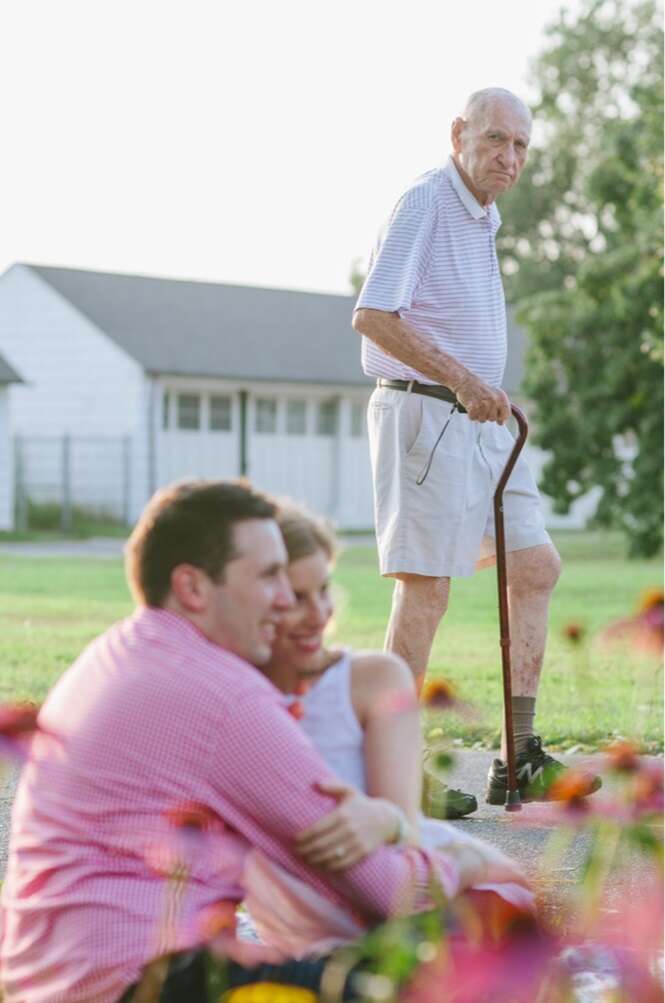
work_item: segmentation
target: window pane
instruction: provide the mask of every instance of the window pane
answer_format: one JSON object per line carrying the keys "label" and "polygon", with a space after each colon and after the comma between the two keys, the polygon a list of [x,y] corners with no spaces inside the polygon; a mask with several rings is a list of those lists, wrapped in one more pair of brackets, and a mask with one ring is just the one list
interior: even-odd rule
{"label": "window pane", "polygon": [[164,391],[162,399],[162,426],[165,430],[169,428],[170,407],[170,394]]}
{"label": "window pane", "polygon": [[178,394],[177,401],[177,424],[179,429],[192,430],[198,430],[200,427],[200,396],[197,394]]}
{"label": "window pane", "polygon": [[306,431],[306,402],[303,400],[287,400],[287,434],[292,435],[304,435]]}
{"label": "window pane", "polygon": [[337,402],[334,398],[333,400],[323,401],[319,402],[317,417],[317,434],[322,435],[335,435],[337,428]]}
{"label": "window pane", "polygon": [[363,404],[359,402],[352,402],[351,419],[351,436],[355,438],[359,438],[364,436],[365,428],[365,408]]}
{"label": "window pane", "polygon": [[277,418],[277,402],[273,399],[260,398],[256,400],[256,410],[255,429],[256,433],[273,434],[276,432]]}
{"label": "window pane", "polygon": [[212,395],[209,399],[209,422],[211,430],[220,431],[230,431],[232,427],[232,421],[231,398],[227,396],[222,396]]}

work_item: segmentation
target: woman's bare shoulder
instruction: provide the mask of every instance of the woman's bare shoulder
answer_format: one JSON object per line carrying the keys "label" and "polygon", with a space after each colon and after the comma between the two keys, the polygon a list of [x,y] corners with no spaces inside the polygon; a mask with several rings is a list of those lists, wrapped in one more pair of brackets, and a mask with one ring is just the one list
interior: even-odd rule
{"label": "woman's bare shoulder", "polygon": [[400,657],[392,653],[377,651],[361,651],[350,653],[351,663],[352,684],[360,688],[374,691],[386,688],[403,690],[416,691],[412,673],[406,662]]}

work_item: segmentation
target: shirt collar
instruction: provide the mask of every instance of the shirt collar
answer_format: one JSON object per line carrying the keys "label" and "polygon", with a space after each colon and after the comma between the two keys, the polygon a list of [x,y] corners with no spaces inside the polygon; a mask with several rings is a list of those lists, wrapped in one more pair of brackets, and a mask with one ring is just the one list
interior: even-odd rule
{"label": "shirt collar", "polygon": [[451,156],[449,158],[444,170],[458,196],[466,208],[475,220],[487,217],[493,218],[492,208],[494,208],[493,202],[488,209],[480,204],[465,184],[460,175]]}

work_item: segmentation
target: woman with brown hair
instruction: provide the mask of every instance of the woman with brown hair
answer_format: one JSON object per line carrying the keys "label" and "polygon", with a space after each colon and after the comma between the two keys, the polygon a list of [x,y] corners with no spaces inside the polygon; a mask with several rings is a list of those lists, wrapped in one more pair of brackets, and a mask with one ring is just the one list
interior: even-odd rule
{"label": "woman with brown hair", "polygon": [[[422,777],[421,728],[412,674],[402,659],[384,652],[359,652],[325,646],[324,633],[334,612],[329,582],[336,549],[334,535],[326,523],[293,504],[281,504],[277,517],[289,558],[288,573],[296,604],[282,616],[269,663],[262,669],[290,701],[291,710],[340,781],[321,788],[338,799],[338,807],[297,838],[297,849],[309,864],[331,870],[347,870],[382,843],[414,842],[429,850],[439,849],[453,857],[461,872],[460,891],[469,888],[496,892],[519,907],[530,908],[533,900],[518,866],[490,845],[465,834],[448,823],[423,817],[419,812]],[[275,868],[255,855],[249,870],[247,904],[263,939],[295,954],[311,950],[315,941],[326,949],[362,933],[309,897],[302,910],[290,879],[275,873]],[[360,791],[370,795],[372,800],[355,796]],[[304,912],[308,919],[297,929]]]}

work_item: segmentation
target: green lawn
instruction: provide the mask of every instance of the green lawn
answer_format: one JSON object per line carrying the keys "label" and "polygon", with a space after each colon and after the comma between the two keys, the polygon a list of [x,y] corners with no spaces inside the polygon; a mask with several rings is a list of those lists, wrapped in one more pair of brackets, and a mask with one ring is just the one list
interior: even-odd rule
{"label": "green lawn", "polygon": [[[660,561],[626,561],[618,540],[599,535],[570,533],[557,536],[565,569],[553,600],[550,637],[538,708],[537,726],[550,745],[565,747],[579,743],[594,747],[616,734],[638,737],[652,751],[662,748],[662,665],[625,653],[603,651],[593,638],[604,624],[631,613],[642,589],[661,583]],[[0,554],[0,697],[42,699],[52,682],[92,637],[132,609],[120,561],[110,560],[11,557]],[[498,643],[495,572],[491,569],[454,584],[450,608],[437,637],[431,661],[432,672],[456,681],[461,694],[480,711],[477,720],[463,721],[449,715],[444,722],[446,732],[470,742],[496,743],[501,713],[500,657]],[[355,647],[381,647],[390,601],[391,583],[378,578],[373,547],[349,547],[341,556],[335,577],[339,603],[335,639]],[[563,637],[563,628],[571,621],[583,625],[589,642],[574,648]]]}

